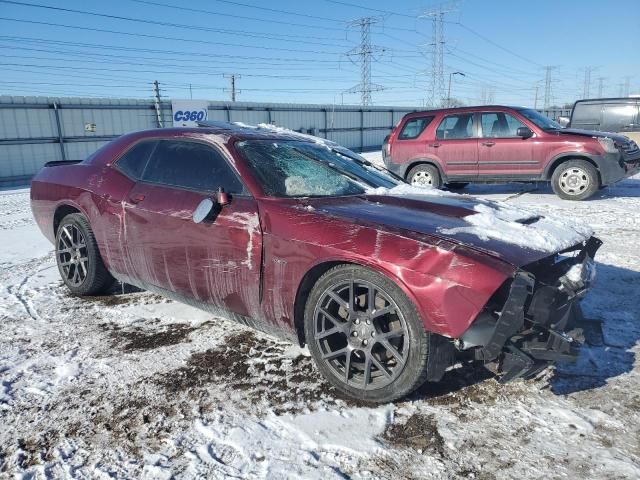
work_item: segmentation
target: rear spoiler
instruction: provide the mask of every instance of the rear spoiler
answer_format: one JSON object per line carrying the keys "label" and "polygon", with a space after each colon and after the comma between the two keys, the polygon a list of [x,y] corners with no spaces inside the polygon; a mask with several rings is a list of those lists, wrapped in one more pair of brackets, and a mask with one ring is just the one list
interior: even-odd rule
{"label": "rear spoiler", "polygon": [[52,167],[66,165],[72,165],[77,164],[82,162],[82,160],[63,160],[61,161],[54,161],[48,162],[44,164],[44,167]]}

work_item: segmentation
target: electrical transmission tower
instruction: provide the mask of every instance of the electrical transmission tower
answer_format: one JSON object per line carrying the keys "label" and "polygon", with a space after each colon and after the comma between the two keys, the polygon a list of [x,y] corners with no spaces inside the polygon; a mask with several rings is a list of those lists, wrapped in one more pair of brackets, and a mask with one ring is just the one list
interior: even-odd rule
{"label": "electrical transmission tower", "polygon": [[598,97],[601,98],[603,97],[603,89],[605,77],[598,77]]}
{"label": "electrical transmission tower", "polygon": [[551,103],[551,98],[552,76],[552,70],[557,67],[551,66],[546,66],[545,69],[546,72],[545,77],[544,103],[544,108],[545,110],[549,108]]}
{"label": "electrical transmission tower", "polygon": [[630,76],[626,76],[625,78],[624,89],[624,97],[629,97],[630,93]]}
{"label": "electrical transmission tower", "polygon": [[455,11],[455,4],[451,3],[446,6],[442,4],[438,7],[426,12],[419,17],[422,18],[430,18],[432,26],[432,39],[430,44],[431,70],[431,83],[429,99],[431,106],[440,106],[445,104],[445,94],[444,55],[446,42],[444,32],[445,14]]}
{"label": "electrical transmission tower", "polygon": [[374,54],[384,52],[383,48],[371,44],[370,35],[370,26],[378,22],[374,17],[362,17],[349,23],[349,27],[360,27],[360,46],[350,50],[347,54],[351,60],[355,63],[354,58],[358,58],[357,63],[360,63],[361,77],[360,83],[347,91],[347,93],[361,93],[361,105],[367,106],[372,104],[371,92],[383,90],[382,85],[373,84],[371,80],[371,62]]}
{"label": "electrical transmission tower", "polygon": [[591,74],[594,69],[594,67],[588,66],[589,67],[585,67],[584,83],[583,90],[583,98],[588,99],[586,98],[591,98],[590,97]]}

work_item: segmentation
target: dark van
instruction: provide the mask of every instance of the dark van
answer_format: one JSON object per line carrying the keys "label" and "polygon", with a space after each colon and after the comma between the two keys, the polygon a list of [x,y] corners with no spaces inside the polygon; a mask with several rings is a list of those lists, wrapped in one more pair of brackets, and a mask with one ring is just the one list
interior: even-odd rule
{"label": "dark van", "polygon": [[586,99],[575,102],[568,126],[572,128],[617,133],[624,135],[636,141],[636,143],[640,142],[640,97],[627,97],[624,98]]}

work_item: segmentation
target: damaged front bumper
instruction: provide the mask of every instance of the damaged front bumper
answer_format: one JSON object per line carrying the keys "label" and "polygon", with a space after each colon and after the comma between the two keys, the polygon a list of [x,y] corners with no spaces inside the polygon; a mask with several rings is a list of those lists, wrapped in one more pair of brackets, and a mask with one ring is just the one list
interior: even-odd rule
{"label": "damaged front bumper", "polygon": [[530,378],[555,361],[575,361],[579,352],[581,331],[573,325],[575,318],[580,316],[579,301],[586,293],[595,276],[595,263],[593,259],[602,242],[593,236],[581,248],[563,252],[575,254],[568,257],[550,258],[517,273],[510,284],[500,291],[459,340],[459,349],[470,352],[474,360],[482,361],[499,374],[499,381],[503,383],[519,377]]}

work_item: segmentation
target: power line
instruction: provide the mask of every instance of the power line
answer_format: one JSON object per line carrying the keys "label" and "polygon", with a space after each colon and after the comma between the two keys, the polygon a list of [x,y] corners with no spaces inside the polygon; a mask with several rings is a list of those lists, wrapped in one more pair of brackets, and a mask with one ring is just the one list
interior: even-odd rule
{"label": "power line", "polygon": [[341,23],[344,21],[337,19],[331,18],[314,15],[295,12],[289,11],[287,10],[277,9],[261,6],[243,3],[242,2],[227,0],[210,0],[218,3],[222,3],[227,4],[265,11],[302,17],[323,20]]}
{"label": "power line", "polygon": [[137,3],[138,3],[163,7],[198,13],[202,13],[210,15],[221,16],[244,20],[248,20],[264,22],[271,24],[281,24],[291,26],[329,30],[343,31],[343,28],[322,26],[317,25],[303,24],[279,20],[261,18],[257,17],[251,17],[208,10],[188,7],[183,4],[179,5],[148,0],[130,0]]}
{"label": "power line", "polygon": [[[304,50],[296,50],[259,46],[224,43],[199,39],[193,39],[163,35],[158,35],[138,33],[73,25],[23,19],[8,17],[0,17],[0,20],[5,21],[49,26],[86,31],[90,31],[145,38],[157,39],[218,46],[237,46],[247,48],[258,48],[272,50],[278,50],[305,53],[334,54],[339,52],[316,51]],[[226,55],[227,57],[238,58],[266,58],[264,57],[251,57],[232,55]],[[327,62],[336,63],[336,61],[320,60],[314,60],[314,62]],[[417,58],[414,56],[396,56],[399,58]],[[288,61],[297,59],[284,59]]]}
{"label": "power line", "polygon": [[[186,55],[197,56],[211,58],[227,58],[253,60],[268,60],[292,62],[300,62],[329,63],[334,64],[340,62],[335,60],[300,58],[255,56],[222,54],[195,52],[189,52],[182,50],[178,51],[174,50],[153,49],[134,47],[125,47],[109,44],[93,44],[77,42],[71,42],[52,39],[45,39],[32,37],[12,36],[0,36],[0,39],[26,41],[30,41],[34,43],[57,44],[64,45],[81,46],[89,48],[122,50],[123,51],[140,51],[152,53]],[[205,42],[215,44],[215,42]]]}
{"label": "power line", "polygon": [[[202,31],[218,33],[229,33],[229,31],[193,25],[188,25],[170,22],[166,22],[116,15],[52,6],[8,0],[0,0],[1,3],[51,10],[109,19],[127,21],[131,22],[176,28],[195,31]],[[245,48],[255,48],[306,53],[333,54],[340,53],[335,51],[319,51],[309,50],[291,49],[276,47],[237,44],[216,42],[219,45],[231,46]],[[276,39],[271,35],[260,35],[252,34],[259,38],[263,38]],[[251,32],[244,32],[245,35],[251,35]]]}
{"label": "power line", "polygon": [[464,24],[460,22],[446,22],[457,25],[478,37],[500,49],[526,62],[530,63],[539,67],[543,67],[539,63],[525,57],[520,54],[505,47],[501,45],[487,37]]}
{"label": "power line", "polygon": [[397,16],[410,18],[414,19],[415,17],[411,15],[400,13],[396,11],[378,9],[352,3],[344,1],[336,0],[323,0],[327,2],[340,5],[353,7],[363,9],[374,12],[387,14],[388,15],[393,15]]}

